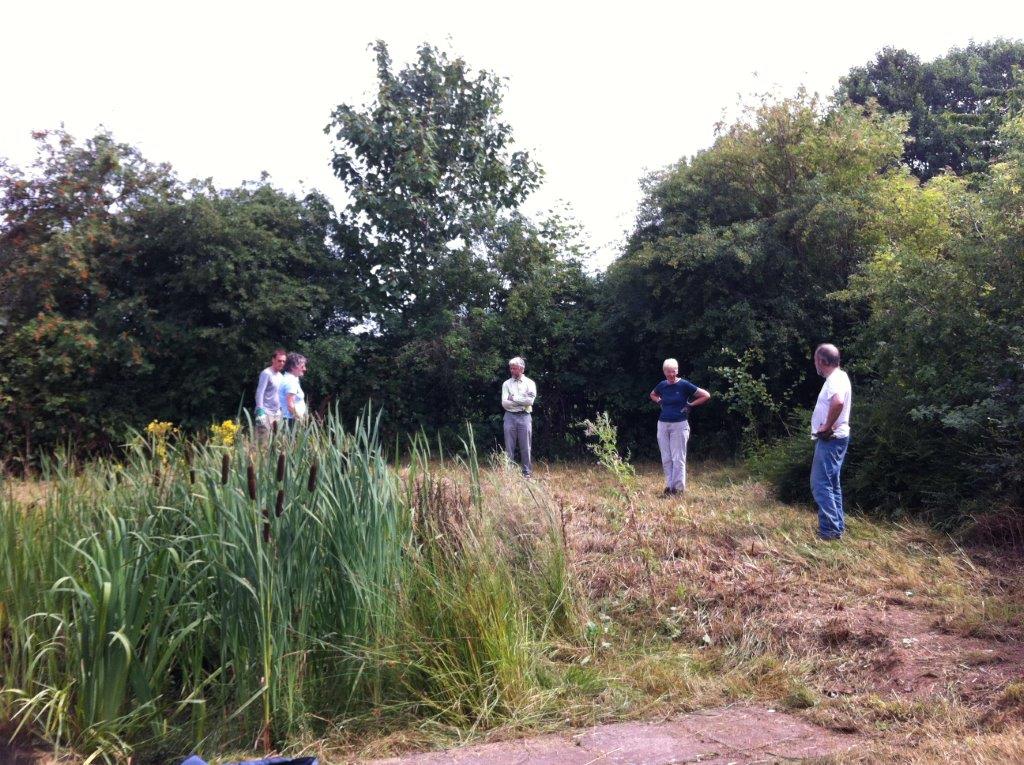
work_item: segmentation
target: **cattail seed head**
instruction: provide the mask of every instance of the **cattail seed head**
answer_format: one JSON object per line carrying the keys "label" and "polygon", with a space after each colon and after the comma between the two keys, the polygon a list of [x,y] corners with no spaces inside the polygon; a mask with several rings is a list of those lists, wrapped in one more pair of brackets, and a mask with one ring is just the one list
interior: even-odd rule
{"label": "cattail seed head", "polygon": [[316,488],[318,473],[318,462],[315,458],[311,464],[307,487],[308,493],[313,493]]}
{"label": "cattail seed head", "polygon": [[153,487],[159,487],[161,478],[161,472],[159,467],[155,467],[153,475]]}
{"label": "cattail seed head", "polygon": [[196,473],[194,469],[190,469],[189,472],[189,479],[190,485],[194,485],[195,483],[196,477]]}
{"label": "cattail seed head", "polygon": [[251,460],[250,460],[247,467],[247,481],[249,498],[254,501],[257,499],[257,491],[256,474],[254,466]]}
{"label": "cattail seed head", "polygon": [[269,543],[271,534],[271,528],[269,520],[270,515],[269,513],[269,509],[264,509],[263,512],[264,522],[262,528],[263,539],[264,543]]}
{"label": "cattail seed head", "polygon": [[284,507],[284,489],[279,489],[277,493],[276,499],[275,512],[277,517],[280,517],[282,515]]}
{"label": "cattail seed head", "polygon": [[224,454],[222,458],[221,467],[221,481],[222,485],[226,484],[228,480],[230,464],[230,457],[228,454]]}
{"label": "cattail seed head", "polygon": [[285,466],[286,464],[285,455],[282,451],[278,456],[276,476],[276,482],[280,483],[284,481],[285,475]]}

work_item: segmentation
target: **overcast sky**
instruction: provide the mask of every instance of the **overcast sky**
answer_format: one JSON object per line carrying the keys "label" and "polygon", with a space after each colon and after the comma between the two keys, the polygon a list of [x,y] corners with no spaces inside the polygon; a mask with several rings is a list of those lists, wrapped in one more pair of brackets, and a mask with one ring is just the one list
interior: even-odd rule
{"label": "overcast sky", "polygon": [[531,212],[566,203],[586,231],[598,267],[612,260],[634,219],[641,176],[710,145],[714,123],[742,97],[767,90],[789,95],[801,84],[826,96],[850,67],[867,62],[884,46],[904,47],[926,60],[972,41],[1024,37],[1024,4],[1017,2],[729,2],[621,2],[608,9],[593,3],[532,2],[221,2],[61,2],[0,0],[0,48],[5,66],[0,109],[0,155],[24,165],[34,156],[29,131],[64,125],[79,138],[104,125],[153,161],[169,161],[183,178],[211,176],[218,185],[229,187],[268,171],[276,185],[295,192],[316,187],[340,204],[343,193],[329,170],[330,141],[321,131],[337,103],[365,104],[375,84],[371,41],[385,39],[397,64],[411,58],[419,42],[434,43],[508,79],[504,113],[520,148],[529,149],[546,170],[545,184],[528,205]]}

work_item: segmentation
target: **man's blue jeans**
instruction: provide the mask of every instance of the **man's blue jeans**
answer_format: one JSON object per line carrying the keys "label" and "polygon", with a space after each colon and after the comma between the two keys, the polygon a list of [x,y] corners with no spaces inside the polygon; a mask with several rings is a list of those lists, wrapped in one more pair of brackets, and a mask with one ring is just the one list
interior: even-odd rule
{"label": "man's blue jeans", "polygon": [[845,529],[840,473],[847,450],[849,437],[826,440],[818,439],[816,443],[810,479],[811,490],[819,509],[819,535],[826,540],[840,537]]}

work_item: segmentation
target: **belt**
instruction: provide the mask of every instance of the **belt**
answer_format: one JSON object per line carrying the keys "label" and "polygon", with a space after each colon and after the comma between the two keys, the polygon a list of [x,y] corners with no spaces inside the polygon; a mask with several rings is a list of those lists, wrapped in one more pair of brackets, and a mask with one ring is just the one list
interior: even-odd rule
{"label": "belt", "polygon": [[507,411],[507,414],[518,415],[528,415],[532,413],[525,411],[524,411]]}

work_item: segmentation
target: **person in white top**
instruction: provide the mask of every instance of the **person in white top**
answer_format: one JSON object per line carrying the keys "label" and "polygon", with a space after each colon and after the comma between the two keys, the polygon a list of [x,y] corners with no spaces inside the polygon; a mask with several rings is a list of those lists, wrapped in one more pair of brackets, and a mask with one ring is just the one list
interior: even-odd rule
{"label": "person in white top", "polygon": [[817,347],[814,354],[815,369],[825,380],[816,402],[811,421],[811,438],[816,442],[810,479],[811,490],[819,511],[819,537],[825,540],[839,539],[845,531],[844,514],[840,476],[850,437],[850,415],[852,404],[852,388],[848,375],[840,367],[840,352],[833,344],[822,344]]}
{"label": "person in white top", "polygon": [[301,387],[300,380],[307,370],[307,360],[305,356],[293,352],[287,354],[282,380],[279,387],[280,405],[284,422],[290,426],[305,419],[307,410],[305,395]]}
{"label": "person in white top", "polygon": [[532,473],[532,409],[538,391],[534,381],[525,376],[525,362],[522,357],[517,356],[509,360],[508,364],[511,377],[502,384],[501,403],[505,411],[503,425],[506,452],[509,459],[514,461],[518,447],[523,476],[529,477]]}

